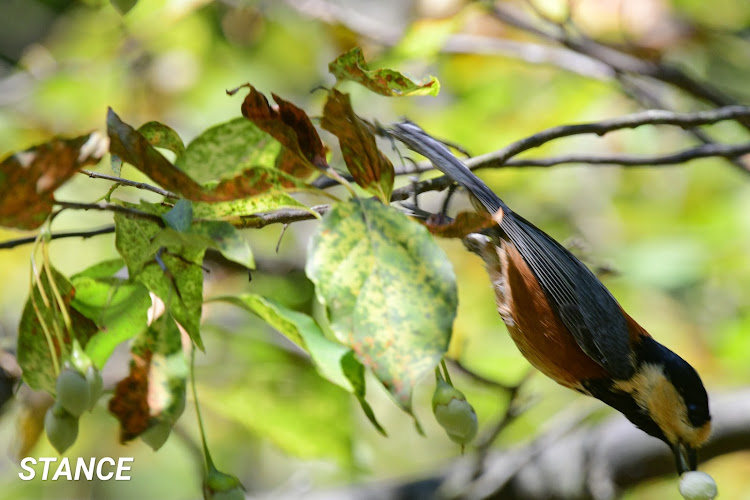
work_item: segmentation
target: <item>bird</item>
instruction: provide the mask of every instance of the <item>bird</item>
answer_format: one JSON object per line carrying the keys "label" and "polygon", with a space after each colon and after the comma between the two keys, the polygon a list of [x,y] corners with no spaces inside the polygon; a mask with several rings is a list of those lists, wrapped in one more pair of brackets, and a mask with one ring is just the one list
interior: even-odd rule
{"label": "bird", "polygon": [[466,248],[482,257],[495,293],[498,311],[517,347],[530,364],[557,383],[581,393],[598,399],[621,413],[637,427],[668,445],[673,453],[678,474],[697,469],[697,451],[710,437],[711,419],[707,392],[696,370],[679,356],[657,341],[626,312],[600,280],[579,260],[561,244],[508,207],[499,197],[441,142],[433,138],[417,125],[407,120],[391,126],[387,133],[431,161],[434,166],[469,192],[475,205],[492,215],[493,227],[464,237]]}

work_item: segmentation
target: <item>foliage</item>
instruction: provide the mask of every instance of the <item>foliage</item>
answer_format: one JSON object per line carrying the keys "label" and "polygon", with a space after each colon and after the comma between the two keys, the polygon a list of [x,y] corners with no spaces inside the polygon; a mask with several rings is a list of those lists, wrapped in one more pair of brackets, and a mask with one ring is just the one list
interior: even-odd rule
{"label": "foliage", "polygon": [[[414,167],[391,151],[376,120],[404,114],[475,153],[490,151],[549,126],[604,118],[633,111],[638,105],[623,99],[620,84],[636,99],[639,91],[583,63],[566,74],[567,52],[550,52],[521,30],[499,24],[482,10],[489,2],[471,2],[456,15],[425,16],[409,25],[399,40],[383,25],[361,37],[347,17],[313,23],[281,6],[245,2],[176,8],[177,1],[111,0],[115,9],[93,0],[62,14],[48,48],[57,63],[52,77],[43,52],[28,51],[21,64],[33,75],[33,103],[0,109],[0,147],[13,151],[0,164],[0,227],[36,231],[31,273],[26,271],[27,250],[2,261],[6,303],[21,288],[11,269],[23,269],[29,292],[7,324],[18,319],[17,355],[26,385],[54,395],[67,361],[81,374],[105,369],[118,375],[92,416],[84,412],[74,451],[106,441],[118,424],[123,442],[140,437],[182,478],[192,470],[174,427],[191,427],[183,412],[193,349],[204,416],[216,461],[256,489],[282,482],[274,475],[243,466],[279,456],[258,443],[265,438],[286,453],[307,459],[332,459],[342,472],[332,480],[426,473],[458,452],[437,426],[454,414],[429,415],[430,373],[445,355],[493,380],[517,381],[527,366],[501,329],[482,267],[458,245],[430,237],[458,238],[494,224],[489,218],[460,211],[456,218],[426,217],[449,203],[426,194],[404,203],[408,217],[390,200],[410,196],[405,176]],[[744,291],[750,284],[747,264],[747,182],[740,170],[709,159],[695,166],[619,171],[601,168],[509,169],[482,175],[520,212],[561,240],[580,233],[593,248],[587,262],[620,272],[604,278],[616,297],[659,337],[697,364],[712,386],[747,381],[750,346]],[[639,60],[685,66],[740,102],[747,97],[746,43],[740,33],[750,12],[744,3],[728,0],[709,8],[703,1],[643,2],[663,6],[636,20],[582,2],[571,18],[553,2],[534,2],[541,28],[564,24],[561,35],[592,37]],[[610,137],[570,140],[573,152],[658,155],[689,142],[670,130],[647,128]],[[502,433],[504,442],[526,439],[574,397],[536,379],[523,387],[543,394],[542,402]],[[483,435],[509,402],[467,379],[455,377],[464,395]],[[114,212],[114,239],[52,241],[53,232],[111,221],[90,211]],[[117,177],[159,186],[161,195],[116,184],[99,198],[100,181],[76,173],[98,163],[97,174],[111,167]],[[205,445],[204,494],[241,490],[241,483],[216,468]],[[199,485],[178,480],[169,492],[156,477],[145,494],[167,498],[194,495]],[[723,143],[745,137],[740,122],[724,123],[705,129]],[[312,219],[291,229],[273,252],[277,231],[241,229]],[[25,450],[31,449],[44,422],[21,418]],[[639,498],[675,496],[673,486],[646,486]],[[227,269],[252,274],[252,284],[223,283]],[[737,484],[744,463],[736,461],[722,469],[730,484]],[[684,93],[666,102],[685,109],[703,109]],[[309,230],[314,233],[303,257],[289,249]],[[670,11],[678,21],[662,37],[653,35]],[[553,157],[566,148],[544,143],[536,153]],[[417,80],[389,67],[440,75]],[[465,32],[503,43],[477,46]],[[106,134],[83,132],[106,117]],[[339,53],[323,76],[320,57]],[[87,202],[85,214],[65,203],[72,198]],[[335,87],[307,94],[314,85],[336,80]],[[61,425],[80,427],[55,407]],[[399,3],[382,8],[407,18]],[[80,78],[78,63],[96,77]],[[70,433],[54,446],[67,449]],[[411,421],[429,438],[416,437]]]}

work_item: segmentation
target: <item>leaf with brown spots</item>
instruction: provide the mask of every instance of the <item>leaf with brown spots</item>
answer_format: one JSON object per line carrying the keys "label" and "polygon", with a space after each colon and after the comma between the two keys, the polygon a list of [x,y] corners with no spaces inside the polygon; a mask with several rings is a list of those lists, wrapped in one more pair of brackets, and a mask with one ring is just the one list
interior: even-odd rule
{"label": "leaf with brown spots", "polygon": [[329,70],[336,78],[338,82],[350,80],[360,84],[378,94],[386,96],[429,95],[438,95],[440,88],[440,83],[436,78],[431,76],[422,82],[415,82],[396,70],[384,69],[370,70],[360,47],[356,47],[341,55],[328,65]]}
{"label": "leaf with brown spots", "polygon": [[349,170],[357,184],[375,195],[384,203],[389,203],[395,176],[393,165],[382,153],[378,148],[370,126],[356,115],[353,111],[348,94],[344,94],[334,89],[329,94],[328,99],[325,105],[321,122],[322,127],[337,136],[344,159]]}
{"label": "leaf with brown spots", "polygon": [[[296,165],[295,170],[307,165],[311,170],[315,168],[324,169],[328,167],[326,160],[326,149],[310,119],[304,111],[274,94],[271,95],[278,106],[272,107],[264,95],[256,90],[251,84],[245,84],[249,89],[249,93],[245,98],[241,107],[242,114],[261,129],[273,137],[300,160],[303,165]],[[232,93],[240,89],[235,89]]]}
{"label": "leaf with brown spots", "polygon": [[404,410],[411,413],[412,389],[421,378],[432,371],[447,349],[457,306],[455,275],[448,259],[423,227],[410,220],[398,211],[373,200],[358,200],[336,203],[325,216],[319,230],[310,241],[306,273],[315,284],[317,297],[327,308],[331,327],[338,340],[352,349],[360,362],[370,368]]}
{"label": "leaf with brown spots", "polygon": [[187,364],[182,348],[181,334],[170,314],[164,314],[141,335],[136,339],[131,350],[130,374],[118,382],[114,395],[109,403],[109,411],[117,417],[121,426],[120,439],[124,443],[138,436],[146,430],[154,419],[165,420],[172,424],[178,419],[184,409],[185,401],[186,379],[188,371]]}
{"label": "leaf with brown spots", "polygon": [[[40,276],[41,288],[44,292],[44,299],[38,285],[33,287],[25,305],[18,328],[17,355],[18,362],[23,371],[23,379],[32,389],[41,390],[54,394],[57,375],[50,348],[55,349],[55,356],[59,367],[71,353],[72,338],[63,321],[59,306],[53,297],[53,292],[47,273],[41,271]],[[66,277],[50,266],[54,284],[70,317],[74,335],[81,346],[85,347],[88,341],[98,330],[93,322],[71,307],[71,303],[75,295],[75,289]]]}
{"label": "leaf with brown spots", "polygon": [[479,232],[498,225],[491,215],[485,212],[459,212],[454,220],[437,214],[432,215],[423,222],[430,233],[436,236],[447,238],[457,238],[462,239],[469,234]]}
{"label": "leaf with brown spots", "polygon": [[[232,177],[205,185],[200,184],[170,162],[150,144],[146,138],[132,127],[124,123],[110,108],[107,120],[110,139],[110,151],[146,174],[155,182],[164,188],[178,193],[190,200],[209,202],[237,200],[265,193],[272,189],[288,191],[316,190],[303,181],[273,167],[248,165]],[[181,158],[187,157],[191,150],[191,143]]]}
{"label": "leaf with brown spots", "polygon": [[7,157],[0,163],[0,226],[11,227],[22,229],[33,229],[39,227],[49,215],[54,203],[53,192],[84,166],[97,163],[104,153],[100,134],[92,133],[72,139],[55,139]]}

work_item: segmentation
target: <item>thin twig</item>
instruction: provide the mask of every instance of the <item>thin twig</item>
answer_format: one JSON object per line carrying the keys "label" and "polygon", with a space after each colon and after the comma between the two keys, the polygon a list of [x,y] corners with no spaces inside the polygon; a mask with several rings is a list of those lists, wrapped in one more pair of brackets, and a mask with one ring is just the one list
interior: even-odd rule
{"label": "thin twig", "polygon": [[474,371],[467,367],[459,360],[449,358],[448,360],[453,368],[454,368],[464,375],[468,376],[473,381],[489,387],[501,390],[506,392],[511,393],[517,390],[515,385],[508,385],[486,377]]}
{"label": "thin twig", "polygon": [[649,110],[602,121],[553,127],[519,140],[497,151],[476,157],[465,162],[474,165],[481,163],[485,166],[504,164],[506,160],[524,151],[541,146],[546,143],[559,138],[585,134],[595,134],[601,136],[613,131],[624,129],[632,129],[645,125],[671,125],[683,128],[714,124],[725,120],[737,120],[741,118],[750,118],[750,107],[733,105],[712,110],[689,113],[678,113],[661,110]]}
{"label": "thin twig", "polygon": [[[655,79],[680,89],[695,98],[711,103],[716,106],[728,106],[736,103],[733,99],[709,84],[699,81],[677,67],[640,58],[633,55],[603,44],[580,34],[575,39],[568,35],[566,31],[556,29],[552,32],[538,27],[528,18],[506,3],[501,4],[485,0],[479,0],[479,3],[485,3],[492,15],[506,24],[535,35],[558,43],[580,54],[588,56],[609,66],[618,73],[631,73]],[[750,130],[750,119],[741,116],[738,121]]]}
{"label": "thin twig", "polygon": [[300,221],[309,220],[317,218],[311,211],[312,211],[319,215],[323,215],[330,209],[330,205],[318,205],[310,208],[310,211],[301,209],[282,209],[272,212],[256,214],[251,216],[242,216],[239,221],[232,221],[234,226],[240,228],[261,228],[271,224],[287,224]]}
{"label": "thin twig", "polygon": [[81,170],[78,172],[92,178],[102,179],[111,181],[121,185],[132,187],[139,189],[146,190],[159,194],[168,198],[178,199],[179,195],[163,189],[146,183],[133,181],[115,176],[100,173],[87,170]]}
{"label": "thin twig", "polygon": [[597,156],[583,155],[566,155],[555,157],[539,159],[526,159],[510,160],[502,166],[509,167],[549,167],[564,164],[576,163],[594,165],[631,166],[666,166],[682,164],[693,160],[710,157],[735,158],[750,153],[750,143],[731,145],[708,143],[678,152],[656,157],[623,155],[614,154]]}
{"label": "thin twig", "polygon": [[156,223],[162,227],[165,225],[162,219],[159,215],[152,214],[135,209],[115,204],[104,202],[90,203],[86,203],[63,201],[56,200],[55,204],[63,208],[68,209],[90,210],[105,211],[120,213],[133,217],[151,221]]}
{"label": "thin twig", "polygon": [[[111,225],[96,230],[80,231],[69,232],[53,233],[50,236],[50,240],[77,237],[85,238],[84,239],[103,234],[107,234],[114,233],[115,227]],[[0,243],[0,249],[9,249],[24,245],[33,243],[38,236],[30,236],[1,242]]]}

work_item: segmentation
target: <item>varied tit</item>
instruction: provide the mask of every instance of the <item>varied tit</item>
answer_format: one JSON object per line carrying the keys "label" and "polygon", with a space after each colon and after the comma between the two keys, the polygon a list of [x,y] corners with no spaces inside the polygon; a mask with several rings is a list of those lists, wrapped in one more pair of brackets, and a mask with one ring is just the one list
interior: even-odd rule
{"label": "varied tit", "polygon": [[697,466],[696,450],[707,441],[710,433],[710,417],[707,394],[699,376],[690,364],[654,339],[624,311],[608,290],[588,268],[554,239],[514,212],[470,170],[443,145],[412,123],[406,122],[395,126],[388,132],[413,150],[430,160],[435,167],[469,191],[483,209],[491,214],[497,225],[479,234],[471,234],[464,239],[467,248],[483,258],[495,292],[498,310],[519,350],[534,367],[560,384],[598,399],[622,413],[637,427],[668,444],[673,451],[679,473],[695,470]]}

